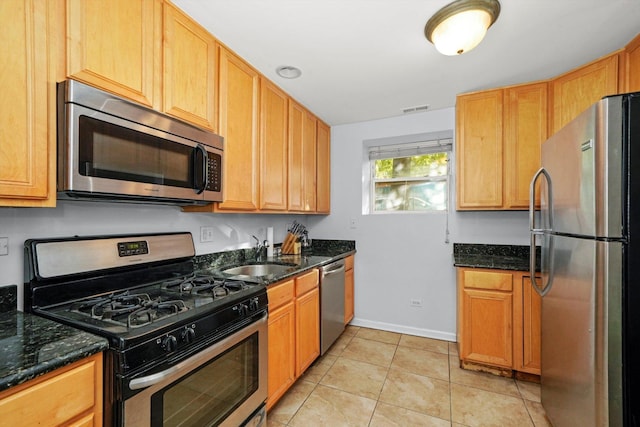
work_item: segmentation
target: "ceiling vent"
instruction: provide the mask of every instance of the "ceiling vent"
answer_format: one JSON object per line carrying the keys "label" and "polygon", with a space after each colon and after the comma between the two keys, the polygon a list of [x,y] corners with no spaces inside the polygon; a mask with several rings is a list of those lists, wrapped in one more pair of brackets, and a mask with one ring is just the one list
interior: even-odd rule
{"label": "ceiling vent", "polygon": [[411,113],[420,112],[426,111],[429,107],[429,105],[425,104],[426,105],[422,105],[404,108],[402,110],[403,114],[407,114]]}

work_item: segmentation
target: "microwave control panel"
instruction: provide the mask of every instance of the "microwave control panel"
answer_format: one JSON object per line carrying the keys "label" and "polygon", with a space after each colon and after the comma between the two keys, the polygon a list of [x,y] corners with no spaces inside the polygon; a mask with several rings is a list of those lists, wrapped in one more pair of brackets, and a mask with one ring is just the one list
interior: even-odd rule
{"label": "microwave control panel", "polygon": [[216,153],[208,152],[207,161],[207,185],[206,190],[210,191],[219,192],[221,191],[222,160],[221,156]]}

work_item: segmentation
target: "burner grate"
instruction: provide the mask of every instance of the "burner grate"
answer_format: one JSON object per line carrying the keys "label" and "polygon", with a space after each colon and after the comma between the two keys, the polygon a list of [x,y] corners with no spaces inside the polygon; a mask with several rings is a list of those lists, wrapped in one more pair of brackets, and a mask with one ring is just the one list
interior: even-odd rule
{"label": "burner grate", "polygon": [[125,324],[131,328],[144,326],[156,320],[169,316],[175,315],[188,309],[182,300],[164,300],[160,297],[152,298],[147,294],[143,293],[135,294],[131,294],[127,291],[123,293],[113,294],[103,297],[95,298],[73,303],[69,309],[70,311],[83,314],[92,318],[118,324]]}
{"label": "burner grate", "polygon": [[249,287],[243,281],[228,281],[224,279],[218,279],[211,276],[199,276],[195,274],[182,279],[176,279],[163,283],[163,289],[169,291],[178,293],[181,295],[187,294],[211,297],[215,299],[222,298]]}

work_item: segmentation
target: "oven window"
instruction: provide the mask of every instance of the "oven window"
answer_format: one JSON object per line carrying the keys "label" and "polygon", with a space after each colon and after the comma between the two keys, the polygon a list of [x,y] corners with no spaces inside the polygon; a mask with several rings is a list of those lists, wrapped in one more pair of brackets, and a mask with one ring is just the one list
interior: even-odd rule
{"label": "oven window", "polygon": [[206,364],[152,396],[152,427],[190,427],[217,426],[232,412],[259,388],[259,362],[258,331]]}
{"label": "oven window", "polygon": [[80,175],[86,176],[181,187],[193,188],[192,147],[85,116],[79,116],[80,139],[79,150],[79,171]]}

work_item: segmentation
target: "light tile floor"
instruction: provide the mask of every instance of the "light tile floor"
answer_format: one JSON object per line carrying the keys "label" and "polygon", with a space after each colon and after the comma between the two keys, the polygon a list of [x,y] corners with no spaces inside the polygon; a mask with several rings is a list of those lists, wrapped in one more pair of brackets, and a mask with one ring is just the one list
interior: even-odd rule
{"label": "light tile floor", "polygon": [[538,384],[459,369],[456,344],[437,340],[365,328],[349,326],[327,353],[316,361],[272,409],[268,414],[268,427],[357,426],[381,427],[394,426],[443,426],[460,427],[493,426],[500,427],[549,426],[540,403],[540,389]]}

